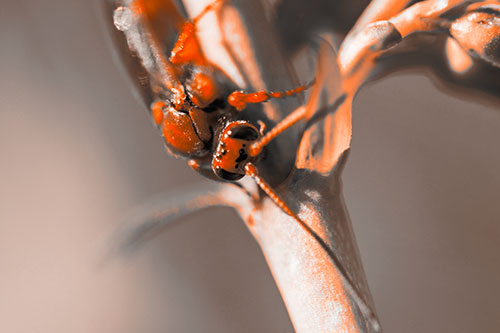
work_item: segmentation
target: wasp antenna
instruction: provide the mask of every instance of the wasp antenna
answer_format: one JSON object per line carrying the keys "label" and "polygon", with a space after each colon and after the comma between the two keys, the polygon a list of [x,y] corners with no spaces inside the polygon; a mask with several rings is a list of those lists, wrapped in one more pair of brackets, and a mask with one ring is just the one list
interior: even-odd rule
{"label": "wasp antenna", "polygon": [[256,167],[251,163],[247,163],[245,166],[245,171],[246,175],[251,177],[255,180],[257,184],[279,208],[299,222],[300,224],[304,224],[300,219],[285,203],[271,187],[258,175],[258,171]]}
{"label": "wasp antenna", "polygon": [[255,156],[259,155],[262,150],[267,144],[284,131],[298,122],[306,118],[309,113],[309,109],[305,106],[300,106],[285,118],[281,121],[257,141],[250,146],[249,151],[249,156]]}
{"label": "wasp antenna", "polygon": [[[265,146],[278,135],[301,120],[308,120],[313,117],[318,107],[320,96],[327,77],[325,69],[327,65],[326,53],[331,49],[331,45],[326,41],[324,41],[318,54],[316,68],[313,80],[309,83],[291,90],[275,93],[269,93],[272,99],[297,94],[311,87],[306,105],[296,109],[259,140],[250,147],[250,155],[254,156],[258,155]],[[252,94],[244,94],[241,92],[235,92],[227,99],[231,105],[231,96],[237,105],[234,107],[244,107],[250,97],[244,97]],[[337,101],[332,105],[336,105]]]}
{"label": "wasp antenna", "polygon": [[251,163],[247,163],[245,166],[245,171],[246,175],[251,177],[255,180],[257,184],[280,209],[294,219],[306,233],[310,234],[325,252],[328,258],[339,273],[344,288],[350,295],[372,327],[374,331],[379,331],[380,327],[375,315],[368,305],[366,303],[359,292],[349,278],[342,265],[332,249],[317,233],[296,214],[291,210],[275,191],[271,188],[267,182],[259,176],[257,168]]}
{"label": "wasp antenna", "polygon": [[247,104],[263,103],[271,99],[283,98],[289,96],[293,96],[298,94],[306,90],[312,86],[316,82],[313,79],[310,83],[296,87],[297,88],[281,91],[275,92],[271,92],[264,90],[256,92],[248,93],[241,91],[236,91],[229,95],[228,99],[228,103],[240,111],[244,109]]}
{"label": "wasp antenna", "polygon": [[314,114],[312,111],[316,107],[316,103],[308,103],[305,105],[299,107],[277,124],[268,132],[258,140],[253,143],[249,148],[248,153],[250,156],[254,157],[260,154],[262,150],[266,145],[280,134],[290,127],[296,124],[297,122],[305,120],[309,121],[316,116],[324,115],[325,112],[334,112],[346,99],[346,94],[342,94],[334,103],[320,110],[323,112]]}

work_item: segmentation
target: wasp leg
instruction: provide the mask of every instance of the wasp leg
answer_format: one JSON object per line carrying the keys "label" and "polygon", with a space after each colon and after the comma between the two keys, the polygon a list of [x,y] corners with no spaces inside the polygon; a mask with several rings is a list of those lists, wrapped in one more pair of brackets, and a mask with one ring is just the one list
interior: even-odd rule
{"label": "wasp leg", "polygon": [[216,6],[228,0],[217,0],[206,6],[197,16],[196,16],[190,21],[186,21],[182,26],[178,39],[171,52],[170,61],[174,64],[185,64],[191,62],[203,66],[207,65],[207,62],[203,54],[198,40],[195,35],[197,22],[206,14],[210,11],[215,9]]}

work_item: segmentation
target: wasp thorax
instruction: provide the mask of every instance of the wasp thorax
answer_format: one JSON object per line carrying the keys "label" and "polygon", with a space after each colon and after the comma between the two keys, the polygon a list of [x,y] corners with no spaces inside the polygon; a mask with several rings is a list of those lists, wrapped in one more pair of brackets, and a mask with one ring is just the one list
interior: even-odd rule
{"label": "wasp thorax", "polygon": [[187,84],[187,90],[191,100],[197,107],[203,108],[209,105],[218,95],[218,89],[217,84],[211,76],[201,72],[197,72]]}
{"label": "wasp thorax", "polygon": [[222,179],[233,181],[242,178],[245,174],[245,165],[256,160],[248,152],[250,147],[260,136],[259,132],[256,127],[245,121],[236,121],[228,124],[224,129],[222,133],[215,153],[212,160],[212,167],[215,174]]}

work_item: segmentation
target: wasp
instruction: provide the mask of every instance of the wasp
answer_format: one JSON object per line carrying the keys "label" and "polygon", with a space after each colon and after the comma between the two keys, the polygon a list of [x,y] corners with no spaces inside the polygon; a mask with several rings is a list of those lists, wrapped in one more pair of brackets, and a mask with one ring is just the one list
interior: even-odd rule
{"label": "wasp", "polygon": [[[284,202],[268,182],[259,173],[259,169],[265,161],[266,153],[273,154],[277,152],[266,150],[271,141],[288,129],[300,122],[309,121],[321,111],[315,109],[325,75],[318,64],[314,79],[309,83],[291,89],[274,92],[264,90],[253,92],[246,92],[239,89],[213,64],[209,62],[202,51],[197,35],[197,24],[206,14],[220,6],[224,6],[230,0],[216,0],[208,5],[189,21],[180,19],[179,32],[168,57],[160,40],[152,29],[149,5],[154,7],[157,3],[171,3],[165,0],[130,0],[114,11],[115,27],[124,32],[130,48],[136,53],[148,75],[153,96],[150,106],[153,121],[160,131],[167,148],[172,154],[187,159],[189,166],[206,177],[221,181],[236,182],[245,176],[253,178],[261,190],[285,213],[298,223],[303,230],[311,235],[324,251],[341,276],[346,289],[364,314],[371,320],[374,316],[347,275],[344,274],[338,259],[328,244]],[[311,102],[297,108],[267,131],[264,121],[259,120],[254,124],[241,112],[250,105],[301,94],[310,88]],[[346,99],[344,93],[336,102],[326,107],[323,111],[332,112]]]}
{"label": "wasp", "polygon": [[265,133],[265,124],[261,121],[255,124],[241,118],[241,112],[250,104],[264,103],[270,100],[298,95],[312,86],[314,81],[288,90],[273,92],[263,90],[249,93],[234,88],[217,68],[207,60],[202,51],[197,35],[197,23],[209,12],[225,4],[228,0],[216,0],[207,6],[194,18],[181,22],[178,36],[167,58],[162,45],[152,29],[148,14],[157,1],[133,0],[115,10],[114,21],[117,29],[125,32],[130,48],[135,51],[149,75],[154,93],[154,99],[150,106],[153,121],[160,131],[167,148],[172,154],[187,159],[189,166],[206,177],[217,180],[235,182],[246,176],[252,177],[263,191],[286,213],[298,220],[297,216],[283,201],[263,178],[259,176],[258,165],[266,146],[278,135],[304,118],[307,112],[301,107]]}

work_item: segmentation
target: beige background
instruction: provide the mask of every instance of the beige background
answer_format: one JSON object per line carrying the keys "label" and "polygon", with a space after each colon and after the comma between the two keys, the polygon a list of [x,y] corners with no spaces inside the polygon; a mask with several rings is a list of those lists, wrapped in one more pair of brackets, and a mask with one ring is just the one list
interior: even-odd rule
{"label": "beige background", "polygon": [[[98,15],[100,10],[87,1],[1,1],[0,21],[0,332],[289,332],[291,325],[260,251],[236,214],[228,209],[213,209],[187,218],[147,246],[139,255],[128,261],[103,265],[101,259],[121,213],[154,194],[198,181],[199,177],[182,162],[167,155],[153,126],[114,63]],[[498,106],[483,106],[444,95],[423,75],[399,75],[366,87],[355,103],[353,148],[344,176],[346,198],[374,299],[386,332],[496,332],[500,324],[500,203],[500,114]]]}

